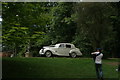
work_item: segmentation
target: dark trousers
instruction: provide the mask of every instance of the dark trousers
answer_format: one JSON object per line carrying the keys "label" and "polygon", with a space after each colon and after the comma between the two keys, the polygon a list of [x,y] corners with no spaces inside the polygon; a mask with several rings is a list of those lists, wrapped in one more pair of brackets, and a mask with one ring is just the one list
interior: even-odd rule
{"label": "dark trousers", "polygon": [[103,75],[102,68],[102,64],[95,64],[96,72],[98,80],[101,80],[99,79],[103,80]]}

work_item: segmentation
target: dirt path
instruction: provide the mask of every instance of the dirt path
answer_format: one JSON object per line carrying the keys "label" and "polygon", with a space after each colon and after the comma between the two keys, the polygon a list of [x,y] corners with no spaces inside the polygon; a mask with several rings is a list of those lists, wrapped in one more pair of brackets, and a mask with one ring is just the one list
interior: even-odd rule
{"label": "dirt path", "polygon": [[119,62],[106,62],[105,64],[111,65],[114,66],[118,66]]}

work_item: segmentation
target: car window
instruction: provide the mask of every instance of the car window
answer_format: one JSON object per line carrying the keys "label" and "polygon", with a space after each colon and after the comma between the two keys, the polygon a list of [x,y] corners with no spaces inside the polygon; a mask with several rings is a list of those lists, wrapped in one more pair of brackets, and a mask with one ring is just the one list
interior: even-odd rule
{"label": "car window", "polygon": [[64,48],[64,44],[60,44],[59,48],[60,46],[60,48]]}
{"label": "car window", "polygon": [[55,45],[50,45],[50,47],[55,47]]}
{"label": "car window", "polygon": [[66,44],[66,48],[71,48],[71,45]]}

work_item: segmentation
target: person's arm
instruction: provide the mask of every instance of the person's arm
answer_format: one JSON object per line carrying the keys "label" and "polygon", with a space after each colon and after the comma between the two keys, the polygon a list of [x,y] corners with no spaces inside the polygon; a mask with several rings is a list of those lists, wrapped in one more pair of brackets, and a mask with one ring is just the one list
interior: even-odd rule
{"label": "person's arm", "polygon": [[96,52],[93,52],[90,54],[95,55],[96,55]]}
{"label": "person's arm", "polygon": [[94,62],[96,58],[96,52],[92,52],[91,55],[92,55]]}

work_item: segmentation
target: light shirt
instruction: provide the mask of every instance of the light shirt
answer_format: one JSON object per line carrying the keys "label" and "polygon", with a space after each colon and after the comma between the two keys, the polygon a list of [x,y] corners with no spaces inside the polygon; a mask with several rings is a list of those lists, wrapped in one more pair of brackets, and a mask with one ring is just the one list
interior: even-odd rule
{"label": "light shirt", "polygon": [[96,56],[95,61],[96,64],[102,64],[102,60],[103,54],[99,52],[92,52],[94,53],[90,53],[96,55],[100,53],[100,55]]}

